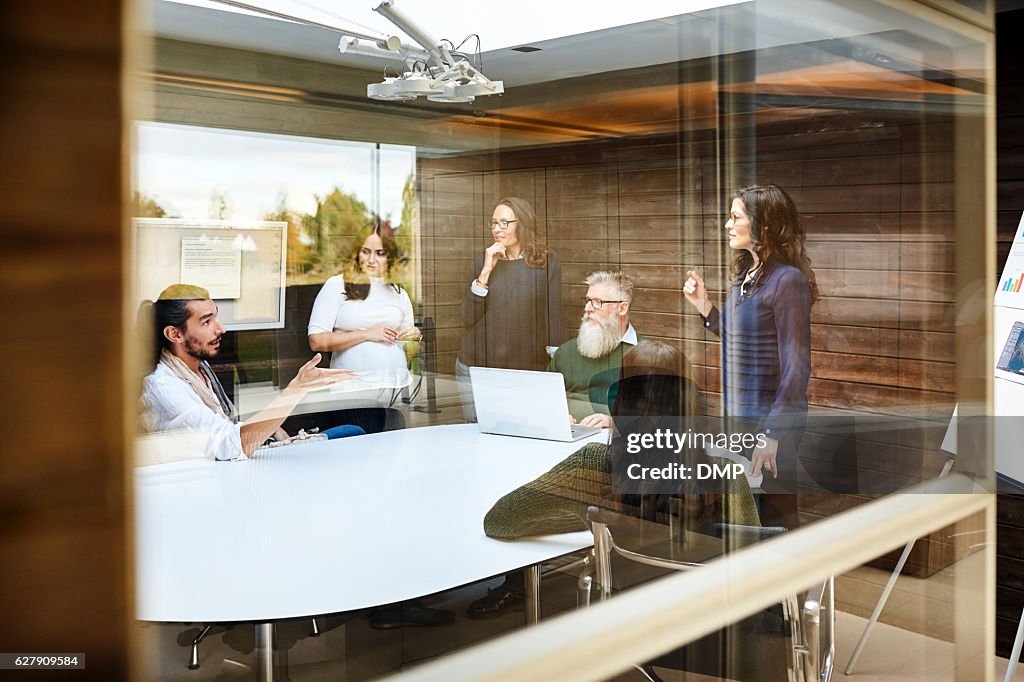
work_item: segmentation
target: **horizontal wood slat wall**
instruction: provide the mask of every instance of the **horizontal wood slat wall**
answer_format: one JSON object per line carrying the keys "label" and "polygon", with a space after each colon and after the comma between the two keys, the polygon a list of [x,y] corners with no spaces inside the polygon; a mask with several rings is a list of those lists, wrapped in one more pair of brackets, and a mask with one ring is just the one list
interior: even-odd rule
{"label": "horizontal wood slat wall", "polygon": [[[813,375],[809,398],[813,405],[874,411],[921,410],[933,415],[949,414],[955,391],[953,367],[954,257],[951,127],[947,121],[922,121],[823,133],[758,130],[756,157],[735,162],[739,176],[785,185],[802,212],[808,234],[808,248],[823,299],[812,310]],[[457,160],[423,159],[419,163],[424,240],[433,250],[422,271],[430,293],[425,298],[438,330],[439,368],[451,373],[462,328],[458,306],[472,276],[470,260],[490,242],[484,225],[497,198],[518,194],[533,202],[550,245],[561,256],[566,339],[576,334],[587,272],[618,267],[630,273],[637,286],[632,319],[640,333],[672,342],[685,352],[713,402],[719,387],[719,347],[682,299],[681,289],[688,269],[700,270],[715,300],[722,300],[728,282],[721,216],[724,200],[714,184],[718,171],[711,140],[672,144],[637,141],[573,146],[554,156],[547,150],[510,152]]]}

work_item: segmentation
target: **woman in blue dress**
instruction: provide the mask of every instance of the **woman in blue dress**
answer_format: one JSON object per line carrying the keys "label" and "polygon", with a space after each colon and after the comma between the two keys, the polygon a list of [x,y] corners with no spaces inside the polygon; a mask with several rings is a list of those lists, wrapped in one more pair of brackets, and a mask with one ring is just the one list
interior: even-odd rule
{"label": "woman in blue dress", "polygon": [[[722,392],[724,413],[729,419],[766,436],[763,446],[752,449],[750,471],[752,477],[767,472],[761,487],[766,492],[796,492],[797,449],[807,410],[807,387],[810,374],[810,308],[818,298],[817,284],[805,248],[805,236],[795,204],[782,187],[773,184],[741,188],[733,197],[729,221],[725,224],[730,248],[736,251],[731,273],[733,279],[722,311],[712,304],[700,274],[690,271],[684,287],[685,298],[697,309],[706,328],[722,340]],[[790,526],[796,513],[785,513]]]}

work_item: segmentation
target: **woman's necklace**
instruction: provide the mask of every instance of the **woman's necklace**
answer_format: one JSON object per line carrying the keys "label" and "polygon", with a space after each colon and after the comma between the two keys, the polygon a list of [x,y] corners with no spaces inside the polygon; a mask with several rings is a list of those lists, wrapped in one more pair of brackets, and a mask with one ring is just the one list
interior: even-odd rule
{"label": "woman's necklace", "polygon": [[749,292],[747,287],[751,284],[761,267],[762,263],[758,262],[750,268],[747,271],[741,284],[741,297],[746,297]]}

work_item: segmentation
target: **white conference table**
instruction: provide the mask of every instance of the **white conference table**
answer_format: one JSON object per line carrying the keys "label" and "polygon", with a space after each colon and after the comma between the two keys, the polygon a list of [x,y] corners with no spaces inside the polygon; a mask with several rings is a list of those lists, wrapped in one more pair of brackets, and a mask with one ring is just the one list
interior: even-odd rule
{"label": "white conference table", "polygon": [[604,432],[574,444],[480,434],[475,424],[418,428],[262,450],[246,462],[216,462],[204,459],[137,467],[135,471],[136,615],[139,620],[179,622],[268,621],[366,608],[405,600],[460,586],[589,547],[592,536],[584,532],[506,542],[486,537],[482,528],[482,517],[499,497],[541,474],[586,442],[606,439]]}

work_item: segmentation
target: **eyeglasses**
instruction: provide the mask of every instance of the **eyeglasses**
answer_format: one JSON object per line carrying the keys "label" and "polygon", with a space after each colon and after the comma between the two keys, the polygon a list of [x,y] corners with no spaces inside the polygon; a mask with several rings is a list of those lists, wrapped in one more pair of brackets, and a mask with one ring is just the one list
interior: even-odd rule
{"label": "eyeglasses", "polygon": [[626,302],[621,300],[603,300],[598,298],[594,298],[584,297],[584,307],[590,305],[596,310],[600,310],[605,303],[615,303]]}
{"label": "eyeglasses", "polygon": [[508,229],[509,225],[516,223],[519,220],[490,220],[490,226],[492,230],[499,227],[503,230]]}

